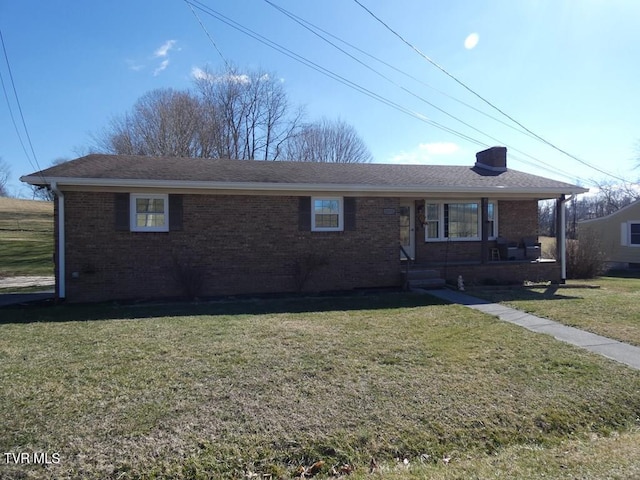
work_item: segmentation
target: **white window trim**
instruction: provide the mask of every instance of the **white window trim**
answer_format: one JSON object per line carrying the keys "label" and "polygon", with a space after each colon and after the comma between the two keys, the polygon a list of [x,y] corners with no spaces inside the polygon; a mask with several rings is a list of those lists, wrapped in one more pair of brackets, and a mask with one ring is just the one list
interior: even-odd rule
{"label": "white window trim", "polygon": [[[169,207],[168,194],[130,194],[130,230],[137,232],[169,232]],[[165,224],[163,226],[155,227],[141,227],[137,226],[136,201],[138,198],[149,199],[162,199],[164,203]]]}
{"label": "white window trim", "polygon": [[[321,232],[340,231],[344,231],[344,201],[343,197],[332,197],[318,196],[316,197],[311,197],[311,231]],[[338,215],[338,227],[316,227],[315,213],[314,209],[315,201],[323,201],[321,200],[338,201],[339,212]]]}
{"label": "white window trim", "polygon": [[[452,199],[440,200],[425,199],[425,213],[427,204],[438,204],[438,238],[431,238],[427,237],[427,227],[425,221],[425,242],[441,242],[452,241],[459,242],[481,241],[482,224],[481,204],[481,200],[474,200],[464,199],[460,200]],[[478,232],[481,234],[477,237],[459,237],[449,238],[444,236],[445,229],[444,208],[444,204],[461,204],[477,203],[479,213],[478,218]],[[494,234],[488,237],[489,240],[495,240],[498,236],[498,201],[489,199],[488,203],[493,205],[493,212]]]}
{"label": "white window trim", "polygon": [[640,225],[640,220],[631,220],[627,222],[626,221],[626,225],[627,241],[626,246],[634,248],[639,248],[640,244],[638,243],[631,243],[631,235],[632,237],[631,226],[634,225]]}

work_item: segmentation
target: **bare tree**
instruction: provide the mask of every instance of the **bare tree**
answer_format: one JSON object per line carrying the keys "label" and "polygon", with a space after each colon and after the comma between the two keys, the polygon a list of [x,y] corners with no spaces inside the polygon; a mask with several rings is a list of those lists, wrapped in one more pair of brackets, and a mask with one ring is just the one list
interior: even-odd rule
{"label": "bare tree", "polygon": [[[55,196],[51,189],[47,186],[39,186],[31,185],[33,199],[48,201],[53,201]],[[59,157],[51,162],[50,166],[54,166],[59,165],[66,162],[70,160],[69,158]]]}
{"label": "bare tree", "polygon": [[372,161],[372,156],[366,145],[353,126],[341,120],[330,121],[324,118],[320,121],[308,124],[302,127],[300,132],[287,142],[286,154],[288,159],[296,161],[342,163],[366,163]]}
{"label": "bare tree", "polygon": [[7,162],[0,158],[0,197],[9,196],[7,185],[10,175],[10,168]]}
{"label": "bare tree", "polygon": [[216,73],[198,69],[194,92],[165,89],[154,90],[142,96],[130,111],[119,117],[114,118],[102,134],[95,138],[98,149],[109,153],[137,155],[275,160],[280,156],[284,142],[296,132],[302,117],[302,109],[295,109],[291,107],[282,82],[275,76],[260,70],[247,73],[232,68]]}
{"label": "bare tree", "polygon": [[556,210],[555,201],[544,200],[538,202],[538,226],[540,234],[546,236],[555,236],[555,226],[556,220],[555,216]]}
{"label": "bare tree", "polygon": [[204,120],[202,129],[199,135],[205,151],[210,152],[211,156],[225,158],[275,160],[280,156],[283,144],[297,130],[302,114],[302,109],[292,109],[281,81],[274,75],[260,70],[243,73],[234,67],[217,73],[202,69],[196,79],[196,88],[200,94]]}
{"label": "bare tree", "polygon": [[0,158],[0,197],[4,197],[9,196],[7,185],[10,175],[10,168],[7,162]]}
{"label": "bare tree", "polygon": [[131,112],[113,119],[110,125],[98,139],[98,145],[102,150],[116,154],[187,157],[199,156],[200,152],[197,133],[200,122],[201,110],[199,100],[189,92],[166,89],[158,89],[149,92],[141,97],[134,106]]}

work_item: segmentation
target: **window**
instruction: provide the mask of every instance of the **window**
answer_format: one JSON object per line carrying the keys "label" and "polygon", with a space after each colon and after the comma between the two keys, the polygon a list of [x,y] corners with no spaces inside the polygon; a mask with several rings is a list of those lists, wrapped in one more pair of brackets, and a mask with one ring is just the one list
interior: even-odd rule
{"label": "window", "polygon": [[330,197],[313,197],[311,204],[311,227],[312,231],[343,231],[343,203],[342,198]]}
{"label": "window", "polygon": [[134,194],[130,194],[130,227],[131,231],[165,232],[169,230],[168,199],[168,195]]}
{"label": "window", "polygon": [[[430,203],[425,204],[426,213],[425,218],[425,241],[458,240],[481,240],[482,235],[481,214],[481,202],[442,202]],[[497,206],[495,202],[489,202],[488,209],[487,225],[489,238],[494,239],[497,235]]]}
{"label": "window", "polygon": [[640,223],[629,223],[629,245],[634,246],[640,246]]}
{"label": "window", "polygon": [[426,232],[426,239],[438,239],[440,236],[440,222],[439,218],[440,204],[426,204],[426,226],[425,224]]}
{"label": "window", "polygon": [[487,224],[488,230],[488,237],[492,239],[497,238],[496,219],[495,211],[496,209],[495,203],[489,202],[488,207],[488,217],[487,221],[488,225]]}
{"label": "window", "polygon": [[478,213],[479,209],[477,203],[452,203],[448,204],[444,204],[444,237],[452,239],[469,238],[479,238],[479,217]]}

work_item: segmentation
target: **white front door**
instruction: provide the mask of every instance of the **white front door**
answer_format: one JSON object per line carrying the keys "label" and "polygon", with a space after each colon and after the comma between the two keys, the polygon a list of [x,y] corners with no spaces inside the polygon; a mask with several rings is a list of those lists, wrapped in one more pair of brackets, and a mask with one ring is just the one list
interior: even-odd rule
{"label": "white front door", "polygon": [[[399,209],[400,215],[400,244],[405,252],[411,259],[415,259],[415,226],[414,201],[406,202],[401,202]],[[400,251],[401,259],[406,258],[405,254]]]}

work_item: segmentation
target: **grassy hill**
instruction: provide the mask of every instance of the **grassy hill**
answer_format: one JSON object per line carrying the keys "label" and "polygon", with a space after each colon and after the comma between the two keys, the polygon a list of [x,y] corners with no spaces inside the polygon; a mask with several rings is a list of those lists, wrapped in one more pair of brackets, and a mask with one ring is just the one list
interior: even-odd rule
{"label": "grassy hill", "polygon": [[53,275],[53,264],[54,242],[53,203],[49,202],[8,198],[1,197],[0,202],[0,277],[27,275]]}

